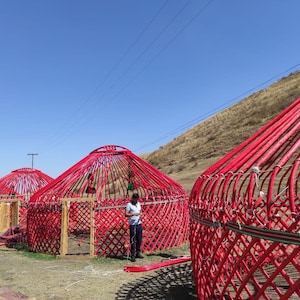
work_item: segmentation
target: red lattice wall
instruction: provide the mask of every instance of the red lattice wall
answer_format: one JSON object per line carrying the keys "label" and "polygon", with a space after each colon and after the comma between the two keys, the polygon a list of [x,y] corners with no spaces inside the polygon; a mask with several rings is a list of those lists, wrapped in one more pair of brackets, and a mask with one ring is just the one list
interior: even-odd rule
{"label": "red lattice wall", "polygon": [[27,204],[31,196],[54,179],[37,169],[25,168],[21,168],[11,172],[0,179],[0,193],[3,199],[7,194],[7,198],[12,198],[13,196],[17,196],[21,199],[20,208],[20,222],[27,224],[26,223]]}
{"label": "red lattice wall", "polygon": [[200,175],[194,185],[189,199],[190,219],[190,231],[191,253],[198,299],[300,299],[300,196],[299,179],[300,151],[300,98],[288,108],[246,141]]}
{"label": "red lattice wall", "polygon": [[[139,193],[143,214],[142,220],[144,229],[142,251],[150,253],[155,251],[178,246],[188,241],[188,197],[182,186],[125,148],[113,145],[108,145],[95,150],[48,185],[33,196],[30,201],[28,211],[28,240],[30,248],[34,251],[55,254],[60,254],[61,245],[62,199],[68,198],[78,198],[80,202],[68,201],[68,229],[69,245],[76,240],[78,246],[81,242],[81,249],[90,236],[92,227],[94,229],[94,254],[101,256],[118,256],[127,254],[129,249],[129,236],[128,221],[125,217],[125,207],[133,192]],[[90,203],[82,200],[95,197],[93,210],[94,216],[91,222]],[[70,248],[67,254],[71,254]]]}

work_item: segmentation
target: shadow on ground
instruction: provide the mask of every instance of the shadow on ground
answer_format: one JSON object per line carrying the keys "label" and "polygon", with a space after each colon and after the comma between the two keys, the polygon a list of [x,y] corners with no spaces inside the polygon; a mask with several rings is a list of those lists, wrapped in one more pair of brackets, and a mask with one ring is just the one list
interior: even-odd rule
{"label": "shadow on ground", "polygon": [[184,263],[186,264],[175,265],[160,269],[153,276],[153,273],[141,279],[123,285],[117,293],[116,300],[126,300],[133,299],[137,300],[141,299],[146,300],[160,299],[169,300],[180,300],[197,299],[193,278],[191,263]]}

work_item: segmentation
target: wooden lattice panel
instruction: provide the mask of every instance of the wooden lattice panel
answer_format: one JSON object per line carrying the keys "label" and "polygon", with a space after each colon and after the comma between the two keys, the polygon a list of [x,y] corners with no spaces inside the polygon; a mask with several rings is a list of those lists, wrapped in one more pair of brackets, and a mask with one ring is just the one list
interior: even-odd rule
{"label": "wooden lattice panel", "polygon": [[45,253],[48,254],[59,255],[60,253],[61,222],[62,214],[62,207],[61,203],[33,203],[35,205],[29,204],[28,211],[28,217],[31,221],[30,226],[27,227],[28,231],[28,243],[32,250],[32,251]]}
{"label": "wooden lattice panel", "polygon": [[27,215],[27,204],[31,196],[37,191],[42,188],[54,179],[39,170],[28,168],[22,168],[13,171],[0,179],[0,194],[6,198],[17,198],[20,200],[19,207],[19,213],[18,220],[20,224],[26,225]]}
{"label": "wooden lattice panel", "polygon": [[[188,222],[187,207],[187,201],[183,198],[179,199],[168,199],[156,201],[141,201],[143,215],[142,220],[144,230],[143,233],[143,240],[142,251],[148,253],[164,249],[168,249],[182,244],[188,240],[188,231],[186,230]],[[113,207],[96,208],[96,218],[95,248],[98,255],[107,256],[115,256],[124,255],[129,253],[129,228],[128,221],[124,216],[124,210],[126,203],[124,200],[120,200],[120,204]]]}
{"label": "wooden lattice panel", "polygon": [[194,185],[189,200],[191,240],[191,252],[196,285],[199,299],[300,299],[300,200],[299,177],[300,155],[300,98],[288,108],[254,135],[200,175]]}
{"label": "wooden lattice panel", "polygon": [[[100,256],[118,256],[128,254],[129,230],[128,220],[125,216],[125,207],[134,192],[139,193],[143,213],[142,218],[144,233],[142,251],[148,253],[177,246],[188,241],[188,196],[182,186],[125,148],[111,145],[95,149],[86,157],[53,181],[45,188],[34,195],[30,200],[28,206],[28,244],[33,251],[51,253],[57,255],[61,252],[67,254],[66,246],[61,247],[61,234],[60,226],[63,221],[68,228],[68,236],[73,235],[82,236],[81,243],[88,234],[93,234],[93,239],[91,243],[94,247],[94,254]],[[91,219],[91,214],[87,206],[87,202],[76,202],[75,199],[88,199],[94,197],[93,208],[93,215],[94,231],[90,229]],[[64,218],[60,199],[68,199],[69,204],[68,219]]]}
{"label": "wooden lattice panel", "polygon": [[9,195],[7,195],[3,194],[5,195],[0,195],[0,234],[2,231],[2,233],[6,231],[9,227],[15,226],[19,224],[20,207],[20,203],[23,201],[23,197],[19,196],[20,197]]}

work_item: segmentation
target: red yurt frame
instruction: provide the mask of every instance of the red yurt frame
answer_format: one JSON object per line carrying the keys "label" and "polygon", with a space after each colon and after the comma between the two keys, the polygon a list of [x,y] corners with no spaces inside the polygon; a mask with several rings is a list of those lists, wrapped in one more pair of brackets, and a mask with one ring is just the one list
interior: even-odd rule
{"label": "red yurt frame", "polygon": [[299,176],[300,154],[300,98],[269,123],[239,146],[201,174],[196,181],[192,189],[189,200],[190,220],[190,246],[196,287],[199,299],[300,299],[300,199]]}
{"label": "red yurt frame", "polygon": [[[127,255],[129,248],[129,238],[128,221],[125,217],[125,207],[133,192],[137,192],[140,196],[143,214],[142,218],[144,229],[142,251],[149,253],[178,246],[188,241],[188,196],[182,186],[124,147],[113,145],[108,145],[96,149],[72,167],[58,177],[46,187],[31,197],[29,204],[27,225],[28,233],[28,244],[32,251],[47,253],[55,255],[87,254],[101,256],[118,256]],[[88,245],[84,252],[84,243]]]}
{"label": "red yurt frame", "polygon": [[18,198],[19,204],[19,222],[24,224],[26,223],[27,205],[30,198],[33,194],[53,180],[53,178],[39,170],[30,168],[21,168],[11,172],[0,179],[0,201],[4,201],[8,203],[14,203]]}

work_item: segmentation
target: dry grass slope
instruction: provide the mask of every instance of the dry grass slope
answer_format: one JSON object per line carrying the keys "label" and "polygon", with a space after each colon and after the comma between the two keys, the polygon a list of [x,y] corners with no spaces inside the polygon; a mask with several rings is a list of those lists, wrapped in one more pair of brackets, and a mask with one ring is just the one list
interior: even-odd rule
{"label": "dry grass slope", "polygon": [[300,70],[281,79],[268,87],[253,94],[195,126],[169,143],[161,147],[155,151],[142,157],[154,166],[184,186],[188,193],[190,191],[198,175],[208,167],[249,137],[271,120],[287,107],[294,101],[300,97]]}

